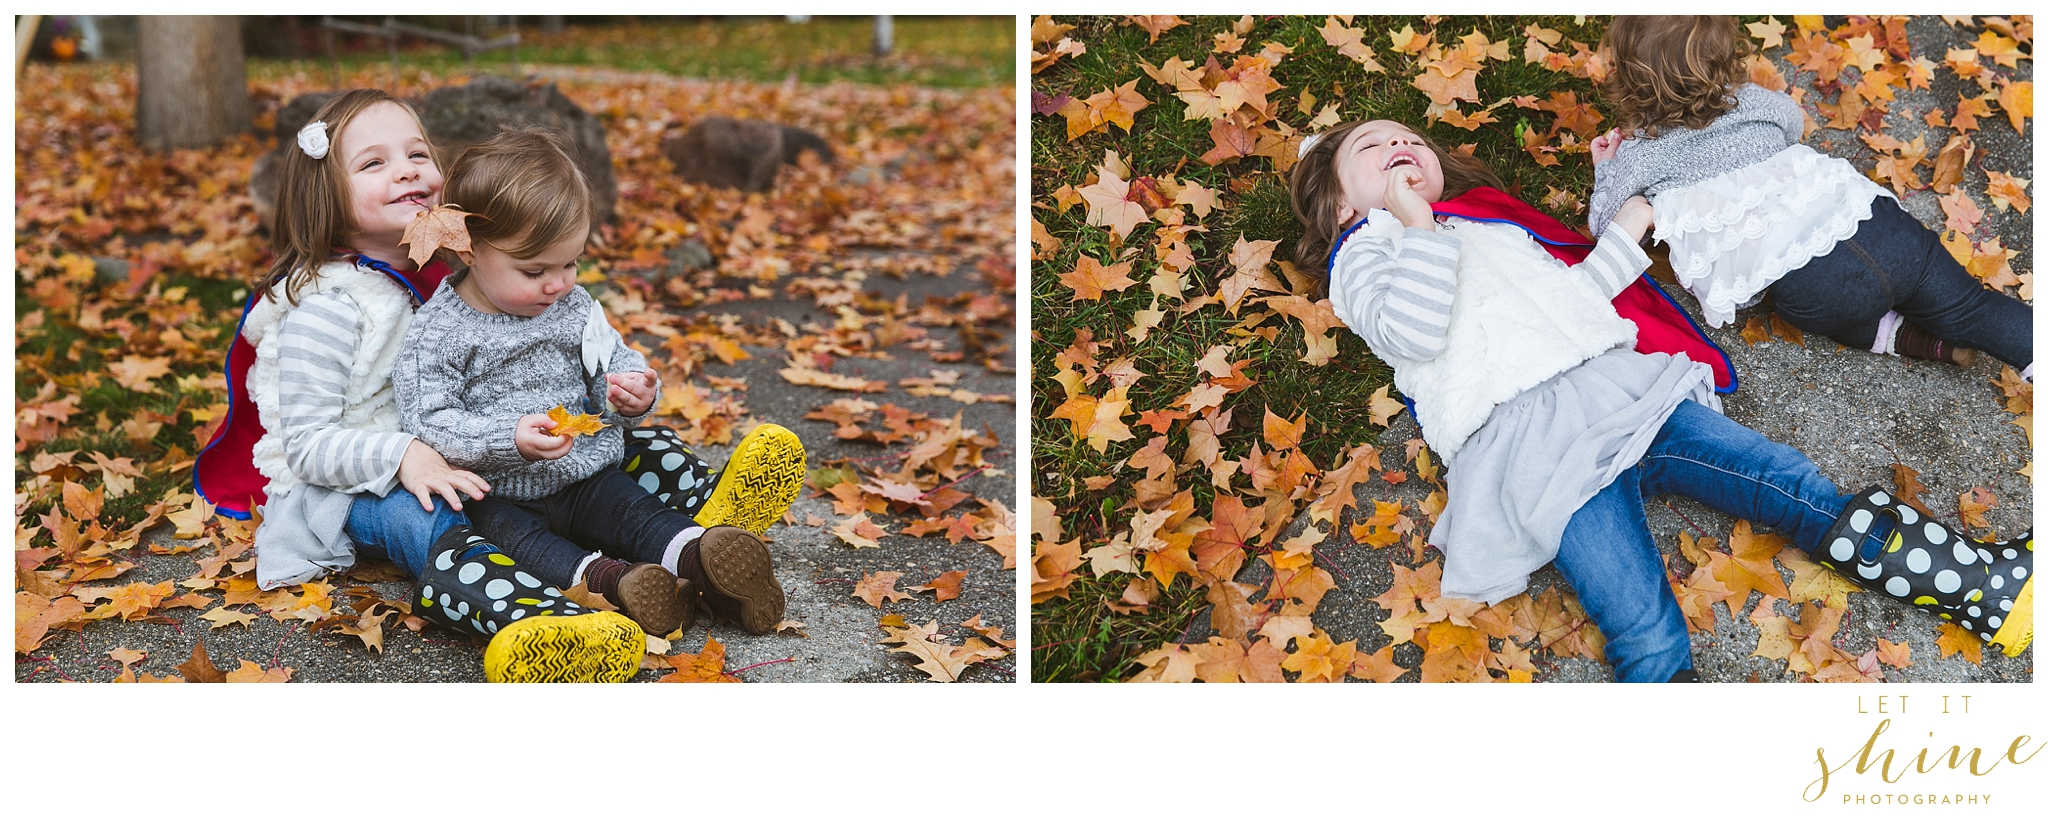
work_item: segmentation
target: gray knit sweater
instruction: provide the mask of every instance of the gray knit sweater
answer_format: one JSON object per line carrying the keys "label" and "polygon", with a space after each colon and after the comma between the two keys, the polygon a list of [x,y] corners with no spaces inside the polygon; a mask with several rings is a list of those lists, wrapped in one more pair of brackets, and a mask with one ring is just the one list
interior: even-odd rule
{"label": "gray knit sweater", "polygon": [[1788,95],[1745,83],[1733,92],[1737,106],[1698,131],[1681,127],[1664,128],[1656,139],[1646,138],[1639,132],[1622,142],[1613,158],[1596,166],[1589,227],[1597,238],[1625,200],[1637,194],[1652,196],[1668,189],[1686,186],[1762,161],[1801,141],[1805,114]]}
{"label": "gray knit sweater", "polygon": [[[605,413],[606,428],[595,435],[575,438],[570,454],[554,460],[528,461],[517,452],[513,438],[518,418],[563,406],[577,413],[587,394],[601,403],[608,389],[603,375],[585,376],[581,357],[583,329],[596,301],[579,286],[535,318],[478,312],[453,291],[464,274],[451,275],[414,317],[393,374],[402,428],[432,447],[450,463],[477,473],[491,485],[490,495],[520,501],[543,499],[623,458],[622,426],[637,425],[640,419]],[[646,359],[612,332],[615,343],[607,368],[612,373],[636,372],[646,368]]]}

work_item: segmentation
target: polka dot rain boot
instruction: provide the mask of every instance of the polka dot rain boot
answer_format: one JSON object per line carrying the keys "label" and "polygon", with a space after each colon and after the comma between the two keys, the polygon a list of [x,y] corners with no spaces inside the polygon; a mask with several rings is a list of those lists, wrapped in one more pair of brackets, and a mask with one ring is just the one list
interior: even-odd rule
{"label": "polka dot rain boot", "polygon": [[636,674],[646,644],[640,626],[621,614],[582,608],[566,599],[559,590],[525,572],[487,540],[465,527],[445,532],[433,545],[413,603],[414,611],[431,622],[466,634],[491,638],[484,657],[486,679],[492,682],[623,682]]}
{"label": "polka dot rain boot", "polygon": [[805,451],[799,439],[784,427],[764,423],[744,437],[723,469],[714,469],[684,446],[673,430],[666,427],[639,427],[628,431],[622,470],[668,506],[696,519],[703,526],[731,525],[758,534],[782,516],[801,489],[805,474]]}
{"label": "polka dot rain boot", "polygon": [[[1987,643],[2001,647],[2007,656],[2018,656],[2030,645],[2033,633],[2031,596],[2033,544],[2030,533],[1995,543],[1977,541],[1934,522],[1874,485],[1854,496],[1836,522],[1823,537],[1816,559],[1869,589],[1883,592],[1969,631]],[[1889,523],[1892,532],[1879,550],[1868,548],[1863,540]]]}

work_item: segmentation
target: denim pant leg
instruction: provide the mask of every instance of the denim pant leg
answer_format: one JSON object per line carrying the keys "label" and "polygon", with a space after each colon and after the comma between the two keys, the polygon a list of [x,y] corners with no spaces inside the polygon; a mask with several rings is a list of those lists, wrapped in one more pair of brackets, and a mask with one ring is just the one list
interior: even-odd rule
{"label": "denim pant leg", "polygon": [[1642,472],[1642,491],[1646,494],[1667,494],[1691,498],[1722,512],[1784,534],[1802,549],[1811,552],[1850,500],[1800,451],[1776,442],[1693,401],[1683,401],[1667,421],[1638,467]]}
{"label": "denim pant leg", "polygon": [[1987,289],[1964,269],[1940,244],[1938,236],[1885,197],[1883,203],[1873,205],[1874,223],[1880,209],[1893,227],[1866,246],[1880,264],[1892,271],[1901,292],[1895,308],[1900,314],[1940,338],[1961,347],[1979,349],[2021,370],[2032,363],[2032,310],[2015,298]]}
{"label": "denim pant leg", "polygon": [[667,546],[679,532],[697,524],[689,517],[669,508],[624,472],[615,467],[607,467],[549,498],[549,518],[559,533],[570,536],[585,547],[635,562],[661,563]]}
{"label": "denim pant leg", "polygon": [[441,497],[432,498],[435,508],[430,512],[422,508],[417,497],[402,488],[394,488],[391,493],[381,497],[366,493],[355,495],[350,506],[346,531],[363,556],[390,560],[404,569],[417,580],[425,569],[429,550],[437,538],[450,529],[472,525],[467,514],[453,510]]}
{"label": "denim pant leg", "polygon": [[1565,529],[1555,563],[1571,585],[1593,621],[1607,638],[1605,652],[1619,682],[1666,682],[1678,671],[1692,668],[1688,628],[1666,578],[1662,557],[1652,538],[1645,517],[1638,468],[1632,467],[1579,508]]}
{"label": "denim pant leg", "polygon": [[467,504],[478,532],[491,540],[522,568],[548,585],[563,589],[571,588],[576,569],[591,552],[551,528],[551,520],[548,516],[549,499],[525,502],[507,500],[497,497],[489,497]]}
{"label": "denim pant leg", "polygon": [[1873,347],[1881,318],[1895,306],[1899,296],[1886,270],[1875,265],[1866,251],[1857,242],[1883,232],[1881,204],[1873,204],[1873,216],[1859,224],[1857,236],[1838,242],[1828,254],[1810,260],[1802,267],[1788,273],[1768,287],[1772,310],[1788,322],[1806,333],[1826,336],[1845,346],[1868,351]]}

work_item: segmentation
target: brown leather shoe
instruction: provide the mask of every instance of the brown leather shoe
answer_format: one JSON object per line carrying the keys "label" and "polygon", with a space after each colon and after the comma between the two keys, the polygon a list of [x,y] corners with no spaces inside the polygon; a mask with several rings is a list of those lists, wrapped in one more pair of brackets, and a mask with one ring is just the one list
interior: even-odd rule
{"label": "brown leather shoe", "polygon": [[769,634],[784,618],[785,596],[772,570],[772,559],[766,547],[755,535],[737,527],[719,526],[708,529],[699,539],[698,555],[703,571],[703,589],[705,600],[715,615],[735,621],[752,635]]}
{"label": "brown leather shoe", "polygon": [[620,578],[610,593],[603,593],[626,615],[638,623],[646,634],[658,637],[666,637],[678,628],[694,622],[696,603],[691,587],[657,564],[643,563],[634,566]]}

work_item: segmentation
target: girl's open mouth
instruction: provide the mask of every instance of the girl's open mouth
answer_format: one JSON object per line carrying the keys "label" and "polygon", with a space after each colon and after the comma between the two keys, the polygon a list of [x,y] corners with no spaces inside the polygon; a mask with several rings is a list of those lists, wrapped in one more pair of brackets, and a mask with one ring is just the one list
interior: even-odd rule
{"label": "girl's open mouth", "polygon": [[1389,170],[1396,167],[1405,166],[1419,166],[1419,162],[1414,156],[1406,154],[1396,155],[1382,170]]}
{"label": "girl's open mouth", "polygon": [[391,205],[404,204],[408,203],[424,208],[428,207],[425,201],[428,193],[422,192],[412,192],[391,201]]}

